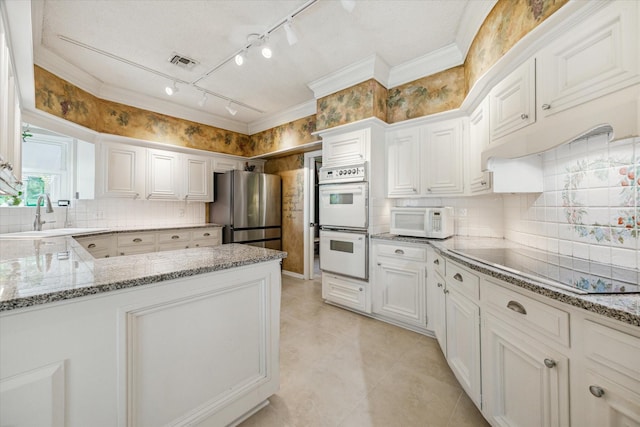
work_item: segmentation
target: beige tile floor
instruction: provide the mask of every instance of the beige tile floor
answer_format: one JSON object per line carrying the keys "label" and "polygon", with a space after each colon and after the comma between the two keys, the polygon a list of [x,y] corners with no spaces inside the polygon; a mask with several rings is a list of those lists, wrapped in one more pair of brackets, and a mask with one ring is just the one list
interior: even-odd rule
{"label": "beige tile floor", "polygon": [[305,281],[283,276],[282,285],[280,370],[281,390],[270,399],[272,403],[241,424],[242,427],[328,426],[337,427],[418,427],[437,426],[466,427],[488,425],[462,389],[448,366],[435,340],[425,336],[353,313],[324,303],[321,298],[321,280]]}

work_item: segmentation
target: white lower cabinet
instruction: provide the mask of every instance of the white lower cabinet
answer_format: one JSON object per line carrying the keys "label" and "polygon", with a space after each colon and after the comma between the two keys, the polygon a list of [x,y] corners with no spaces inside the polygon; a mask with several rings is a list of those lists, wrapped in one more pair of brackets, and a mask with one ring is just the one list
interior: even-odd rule
{"label": "white lower cabinet", "polygon": [[425,289],[426,267],[426,248],[419,248],[406,245],[376,243],[374,247],[375,259],[374,282],[375,284],[372,297],[372,309],[373,313],[420,328],[426,329],[427,319]]}
{"label": "white lower cabinet", "polygon": [[569,426],[569,361],[567,357],[525,334],[523,330],[514,327],[512,322],[495,315],[490,308],[483,315],[482,353],[483,385],[483,410],[489,421],[495,426],[542,427],[554,427]]}
{"label": "white lower cabinet", "polygon": [[322,297],[324,300],[367,313],[371,313],[371,298],[369,288],[369,283],[357,280],[334,275],[329,273],[323,272],[322,277]]}
{"label": "white lower cabinet", "polygon": [[586,384],[578,390],[578,398],[581,403],[580,407],[584,409],[585,420],[581,426],[606,427],[640,427],[640,393],[630,389],[609,378],[601,372],[601,367],[595,366],[587,368],[586,373],[583,377]]}
{"label": "white lower cabinet", "polygon": [[429,283],[429,288],[433,288],[434,302],[435,302],[433,312],[429,314],[432,320],[431,327],[442,351],[446,357],[447,352],[446,305],[445,282],[443,277],[436,271],[434,281]]}
{"label": "white lower cabinet", "polygon": [[481,408],[480,336],[480,309],[478,299],[478,277],[447,260],[446,265],[446,278],[443,292],[445,296],[446,340],[446,358],[451,369],[463,388],[478,408]]}

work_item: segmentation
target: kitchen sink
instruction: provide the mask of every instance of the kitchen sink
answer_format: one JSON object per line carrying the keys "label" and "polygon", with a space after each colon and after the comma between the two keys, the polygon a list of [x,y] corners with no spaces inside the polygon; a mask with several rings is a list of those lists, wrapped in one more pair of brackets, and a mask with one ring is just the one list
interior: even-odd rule
{"label": "kitchen sink", "polygon": [[0,240],[38,239],[56,237],[74,235],[88,234],[105,231],[109,229],[101,228],[61,228],[59,229],[53,229],[38,231],[30,231],[0,234]]}

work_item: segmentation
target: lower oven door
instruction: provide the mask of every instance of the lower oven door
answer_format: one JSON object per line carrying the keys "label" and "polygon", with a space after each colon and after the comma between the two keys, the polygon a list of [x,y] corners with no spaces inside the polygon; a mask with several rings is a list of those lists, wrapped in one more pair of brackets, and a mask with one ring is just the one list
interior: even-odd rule
{"label": "lower oven door", "polygon": [[366,280],[368,279],[368,241],[366,232],[339,231],[337,230],[320,230],[320,266],[321,270],[333,273]]}

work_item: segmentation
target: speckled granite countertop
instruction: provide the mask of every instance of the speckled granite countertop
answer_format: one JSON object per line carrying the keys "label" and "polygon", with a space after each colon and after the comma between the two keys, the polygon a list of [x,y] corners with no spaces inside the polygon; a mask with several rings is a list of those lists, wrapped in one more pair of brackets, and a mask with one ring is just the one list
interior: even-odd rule
{"label": "speckled granite countertop", "polygon": [[[285,258],[287,253],[279,251],[238,244],[227,244],[218,246],[186,249],[100,259],[95,259],[71,237],[56,237],[36,240],[0,240],[0,312],[42,304],[184,277]],[[208,223],[206,227],[214,226]]]}
{"label": "speckled granite countertop", "polygon": [[591,294],[585,295],[579,294],[519,276],[513,273],[493,267],[459,255],[451,251],[451,249],[464,247],[469,248],[496,248],[511,244],[508,240],[492,238],[457,237],[441,240],[427,239],[393,235],[388,233],[384,233],[370,236],[373,239],[422,244],[429,244],[444,256],[453,260],[471,269],[522,288],[567,304],[577,307],[636,326],[640,326],[640,294],[636,293],[618,294]]}

